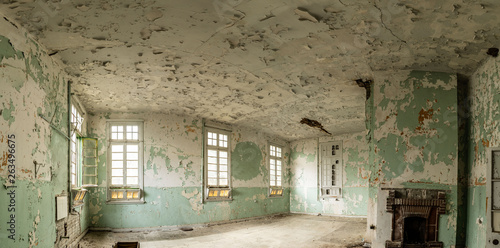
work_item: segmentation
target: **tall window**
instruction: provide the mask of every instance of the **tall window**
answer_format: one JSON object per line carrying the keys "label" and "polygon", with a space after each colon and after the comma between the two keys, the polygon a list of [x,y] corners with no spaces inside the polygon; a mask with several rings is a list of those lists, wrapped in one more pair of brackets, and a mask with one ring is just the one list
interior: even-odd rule
{"label": "tall window", "polygon": [[207,128],[205,141],[206,186],[207,191],[206,194],[206,199],[218,200],[231,199],[230,178],[230,151],[229,132],[211,128]]}
{"label": "tall window", "polygon": [[320,192],[322,197],[341,197],[342,191],[342,175],[343,171],[342,148],[342,142],[331,142],[320,144],[320,160],[319,162],[321,190]]}
{"label": "tall window", "polygon": [[72,188],[77,188],[81,186],[81,176],[80,178],[81,170],[81,154],[79,150],[81,146],[78,138],[82,136],[82,125],[84,120],[82,116],[80,111],[74,106],[76,105],[71,104],[71,136],[70,145],[71,169],[70,167],[71,173],[71,184]]}
{"label": "tall window", "polygon": [[122,122],[108,121],[109,138],[108,159],[108,189],[109,187],[108,198],[109,201],[141,201],[142,197],[141,195],[143,174],[142,166],[143,160],[143,122],[139,121],[129,122]]}
{"label": "tall window", "polygon": [[278,146],[273,145],[269,145],[269,154],[270,182],[270,196],[274,197],[275,196],[280,196],[283,194],[282,181],[282,163],[283,159],[282,148]]}

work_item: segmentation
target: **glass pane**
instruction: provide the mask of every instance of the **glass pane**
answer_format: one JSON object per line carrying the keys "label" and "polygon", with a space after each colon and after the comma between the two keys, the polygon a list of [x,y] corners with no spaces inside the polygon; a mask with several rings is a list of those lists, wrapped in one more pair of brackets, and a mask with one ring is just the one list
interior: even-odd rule
{"label": "glass pane", "polygon": [[121,139],[119,140],[123,139],[123,133],[118,133],[117,135],[117,139]]}
{"label": "glass pane", "polygon": [[117,131],[119,132],[123,132],[123,126],[117,126]]}
{"label": "glass pane", "polygon": [[219,177],[223,179],[227,179],[227,172],[220,172],[219,175]]}
{"label": "glass pane", "polygon": [[138,152],[139,148],[138,150],[138,145],[127,145],[127,152]]}
{"label": "glass pane", "polygon": [[113,177],[118,176],[123,176],[123,169],[112,169],[112,175]]}
{"label": "glass pane", "polygon": [[112,161],[112,168],[123,168],[123,161]]}
{"label": "glass pane", "polygon": [[133,126],[127,126],[127,130],[126,128],[127,132],[132,132],[133,130]]}
{"label": "glass pane", "polygon": [[138,161],[127,161],[127,168],[138,168]]}
{"label": "glass pane", "polygon": [[220,179],[219,181],[219,185],[222,186],[227,186],[228,184],[228,179]]}
{"label": "glass pane", "polygon": [[112,126],[111,128],[112,132],[117,132],[118,131],[118,127],[116,126]]}
{"label": "glass pane", "polygon": [[118,134],[116,133],[112,133],[112,139],[118,139]]}
{"label": "glass pane", "polygon": [[208,170],[215,171],[217,171],[217,165],[215,164],[208,164]]}
{"label": "glass pane", "polygon": [[217,151],[215,150],[208,150],[208,156],[211,157],[217,157]]}
{"label": "glass pane", "polygon": [[272,180],[271,179],[270,186],[276,186],[275,183],[275,182],[276,181]]}
{"label": "glass pane", "polygon": [[138,176],[138,170],[136,169],[127,169],[127,177],[134,176]]}
{"label": "glass pane", "polygon": [[277,185],[275,186],[281,186],[281,181],[277,181]]}
{"label": "glass pane", "polygon": [[214,133],[210,132],[208,132],[208,138],[212,138],[210,139],[214,138]]}
{"label": "glass pane", "polygon": [[492,209],[495,210],[499,210],[500,208],[500,182],[492,182]]}
{"label": "glass pane", "polygon": [[227,165],[227,159],[225,158],[221,158],[220,160],[220,164],[223,165]]}
{"label": "glass pane", "polygon": [[127,177],[127,185],[138,185],[138,177]]}
{"label": "glass pane", "polygon": [[277,165],[280,166],[281,166],[281,160],[277,160]]}
{"label": "glass pane", "polygon": [[275,165],[275,160],[273,159],[271,159],[270,162],[271,167],[274,167]]}
{"label": "glass pane", "polygon": [[138,140],[138,133],[133,133],[132,138],[134,140]]}
{"label": "glass pane", "polygon": [[208,157],[208,163],[211,164],[217,164],[217,158],[215,157]]}
{"label": "glass pane", "polygon": [[215,171],[208,171],[208,177],[211,178],[217,178],[217,172]]}
{"label": "glass pane", "polygon": [[127,160],[138,160],[138,153],[127,153]]}
{"label": "glass pane", "polygon": [[208,179],[208,185],[217,185],[217,179]]}
{"label": "glass pane", "polygon": [[495,179],[500,179],[500,151],[493,151],[492,156],[492,166],[493,172],[492,172],[494,180]]}
{"label": "glass pane", "polygon": [[224,171],[227,172],[228,170],[228,169],[227,165],[221,165],[220,167],[220,171]]}
{"label": "glass pane", "polygon": [[500,212],[493,212],[492,215],[492,227],[494,232],[500,232]]}
{"label": "glass pane", "polygon": [[123,185],[123,177],[113,177],[112,180],[112,185]]}
{"label": "glass pane", "polygon": [[123,153],[112,153],[112,160],[123,160]]}
{"label": "glass pane", "polygon": [[227,152],[221,151],[220,150],[219,155],[221,158],[227,158],[227,154],[228,156]]}

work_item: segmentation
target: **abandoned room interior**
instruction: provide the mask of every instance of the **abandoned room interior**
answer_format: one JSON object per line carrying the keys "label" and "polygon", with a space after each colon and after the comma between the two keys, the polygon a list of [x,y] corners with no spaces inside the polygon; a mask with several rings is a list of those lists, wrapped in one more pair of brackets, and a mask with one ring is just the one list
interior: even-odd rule
{"label": "abandoned room interior", "polygon": [[[90,238],[116,234],[114,242],[140,239],[141,247],[190,247],[188,239],[203,247],[229,246],[233,247],[348,247],[333,240],[357,232],[359,244],[374,247],[500,247],[500,57],[500,1],[295,0],[289,1],[240,0],[182,1],[128,0],[2,0],[0,7],[0,247],[82,247]],[[161,233],[176,232],[175,243],[147,246],[149,236]],[[247,230],[234,240],[220,234],[238,229]],[[193,235],[198,231],[210,245],[206,246]]]}

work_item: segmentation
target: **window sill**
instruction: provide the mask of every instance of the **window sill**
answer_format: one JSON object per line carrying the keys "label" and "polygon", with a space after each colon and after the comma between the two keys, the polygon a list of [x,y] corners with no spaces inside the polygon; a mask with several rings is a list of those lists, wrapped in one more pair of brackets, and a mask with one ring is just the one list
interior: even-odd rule
{"label": "window sill", "polygon": [[205,202],[219,202],[226,201],[230,201],[234,200],[232,198],[222,199],[215,199],[211,198],[213,199],[207,199],[206,197]]}
{"label": "window sill", "polygon": [[113,205],[124,205],[131,204],[129,205],[136,204],[143,204],[147,203],[143,200],[131,201],[132,200],[127,201],[117,200],[108,200],[107,199],[106,204]]}

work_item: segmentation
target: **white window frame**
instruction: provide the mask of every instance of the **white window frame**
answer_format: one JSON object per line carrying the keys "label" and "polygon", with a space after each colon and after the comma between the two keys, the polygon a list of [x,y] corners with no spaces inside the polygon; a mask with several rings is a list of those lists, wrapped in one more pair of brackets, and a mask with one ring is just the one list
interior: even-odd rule
{"label": "white window frame", "polygon": [[81,110],[75,102],[71,99],[71,106],[70,104],[71,111],[70,126],[71,130],[70,149],[70,180],[72,189],[77,189],[82,187],[82,164],[81,143],[80,138],[84,136],[83,129],[84,118]]}
{"label": "white window frame", "polygon": [[[231,160],[231,132],[226,130],[219,129],[210,127],[205,127],[204,142],[204,175],[205,201],[217,201],[232,200]],[[209,157],[208,150],[217,150],[217,185],[209,185]],[[220,185],[220,180],[224,179],[219,178],[219,174],[221,165],[219,161],[219,152],[227,152],[227,185]],[[218,137],[221,135],[226,135],[227,139],[227,143],[226,147],[219,146],[220,139],[217,137],[217,146],[211,145],[209,143],[209,133],[216,133]],[[222,171],[223,174],[226,171]]]}
{"label": "white window frame", "polygon": [[[269,159],[268,157],[269,179],[269,188],[268,197],[282,197],[284,192],[283,187],[283,176],[284,162],[283,160],[284,150],[282,145],[275,144],[270,142],[267,147],[268,147],[268,151]],[[276,172],[273,179],[272,171]],[[281,167],[278,175],[278,166]],[[278,186],[278,178],[280,179]],[[273,151],[273,147],[276,149]],[[272,164],[274,160],[274,165]],[[274,180],[274,185],[272,184]]]}
{"label": "white window frame", "polygon": [[[144,185],[143,174],[144,140],[144,120],[108,120],[106,126],[108,144],[107,155],[107,203],[114,204],[125,204],[144,203],[144,195],[143,191]],[[123,185],[125,184],[115,185],[112,184],[112,149],[113,145],[122,145],[125,147],[128,145],[133,145],[138,144],[138,185]],[[136,140],[126,138],[126,130],[127,126],[138,126],[138,139]],[[112,126],[123,126],[123,139],[113,139],[111,130]],[[124,179],[126,182],[126,171],[127,171],[125,163],[123,167]],[[118,195],[122,196],[122,198],[114,198]],[[126,147],[123,153],[126,154]]]}
{"label": "white window frame", "polygon": [[[329,142],[319,143],[319,159],[318,163],[319,175],[319,194],[321,198],[342,198],[343,180],[343,145],[342,141],[333,141]],[[335,146],[335,150],[333,150],[333,146]]]}

